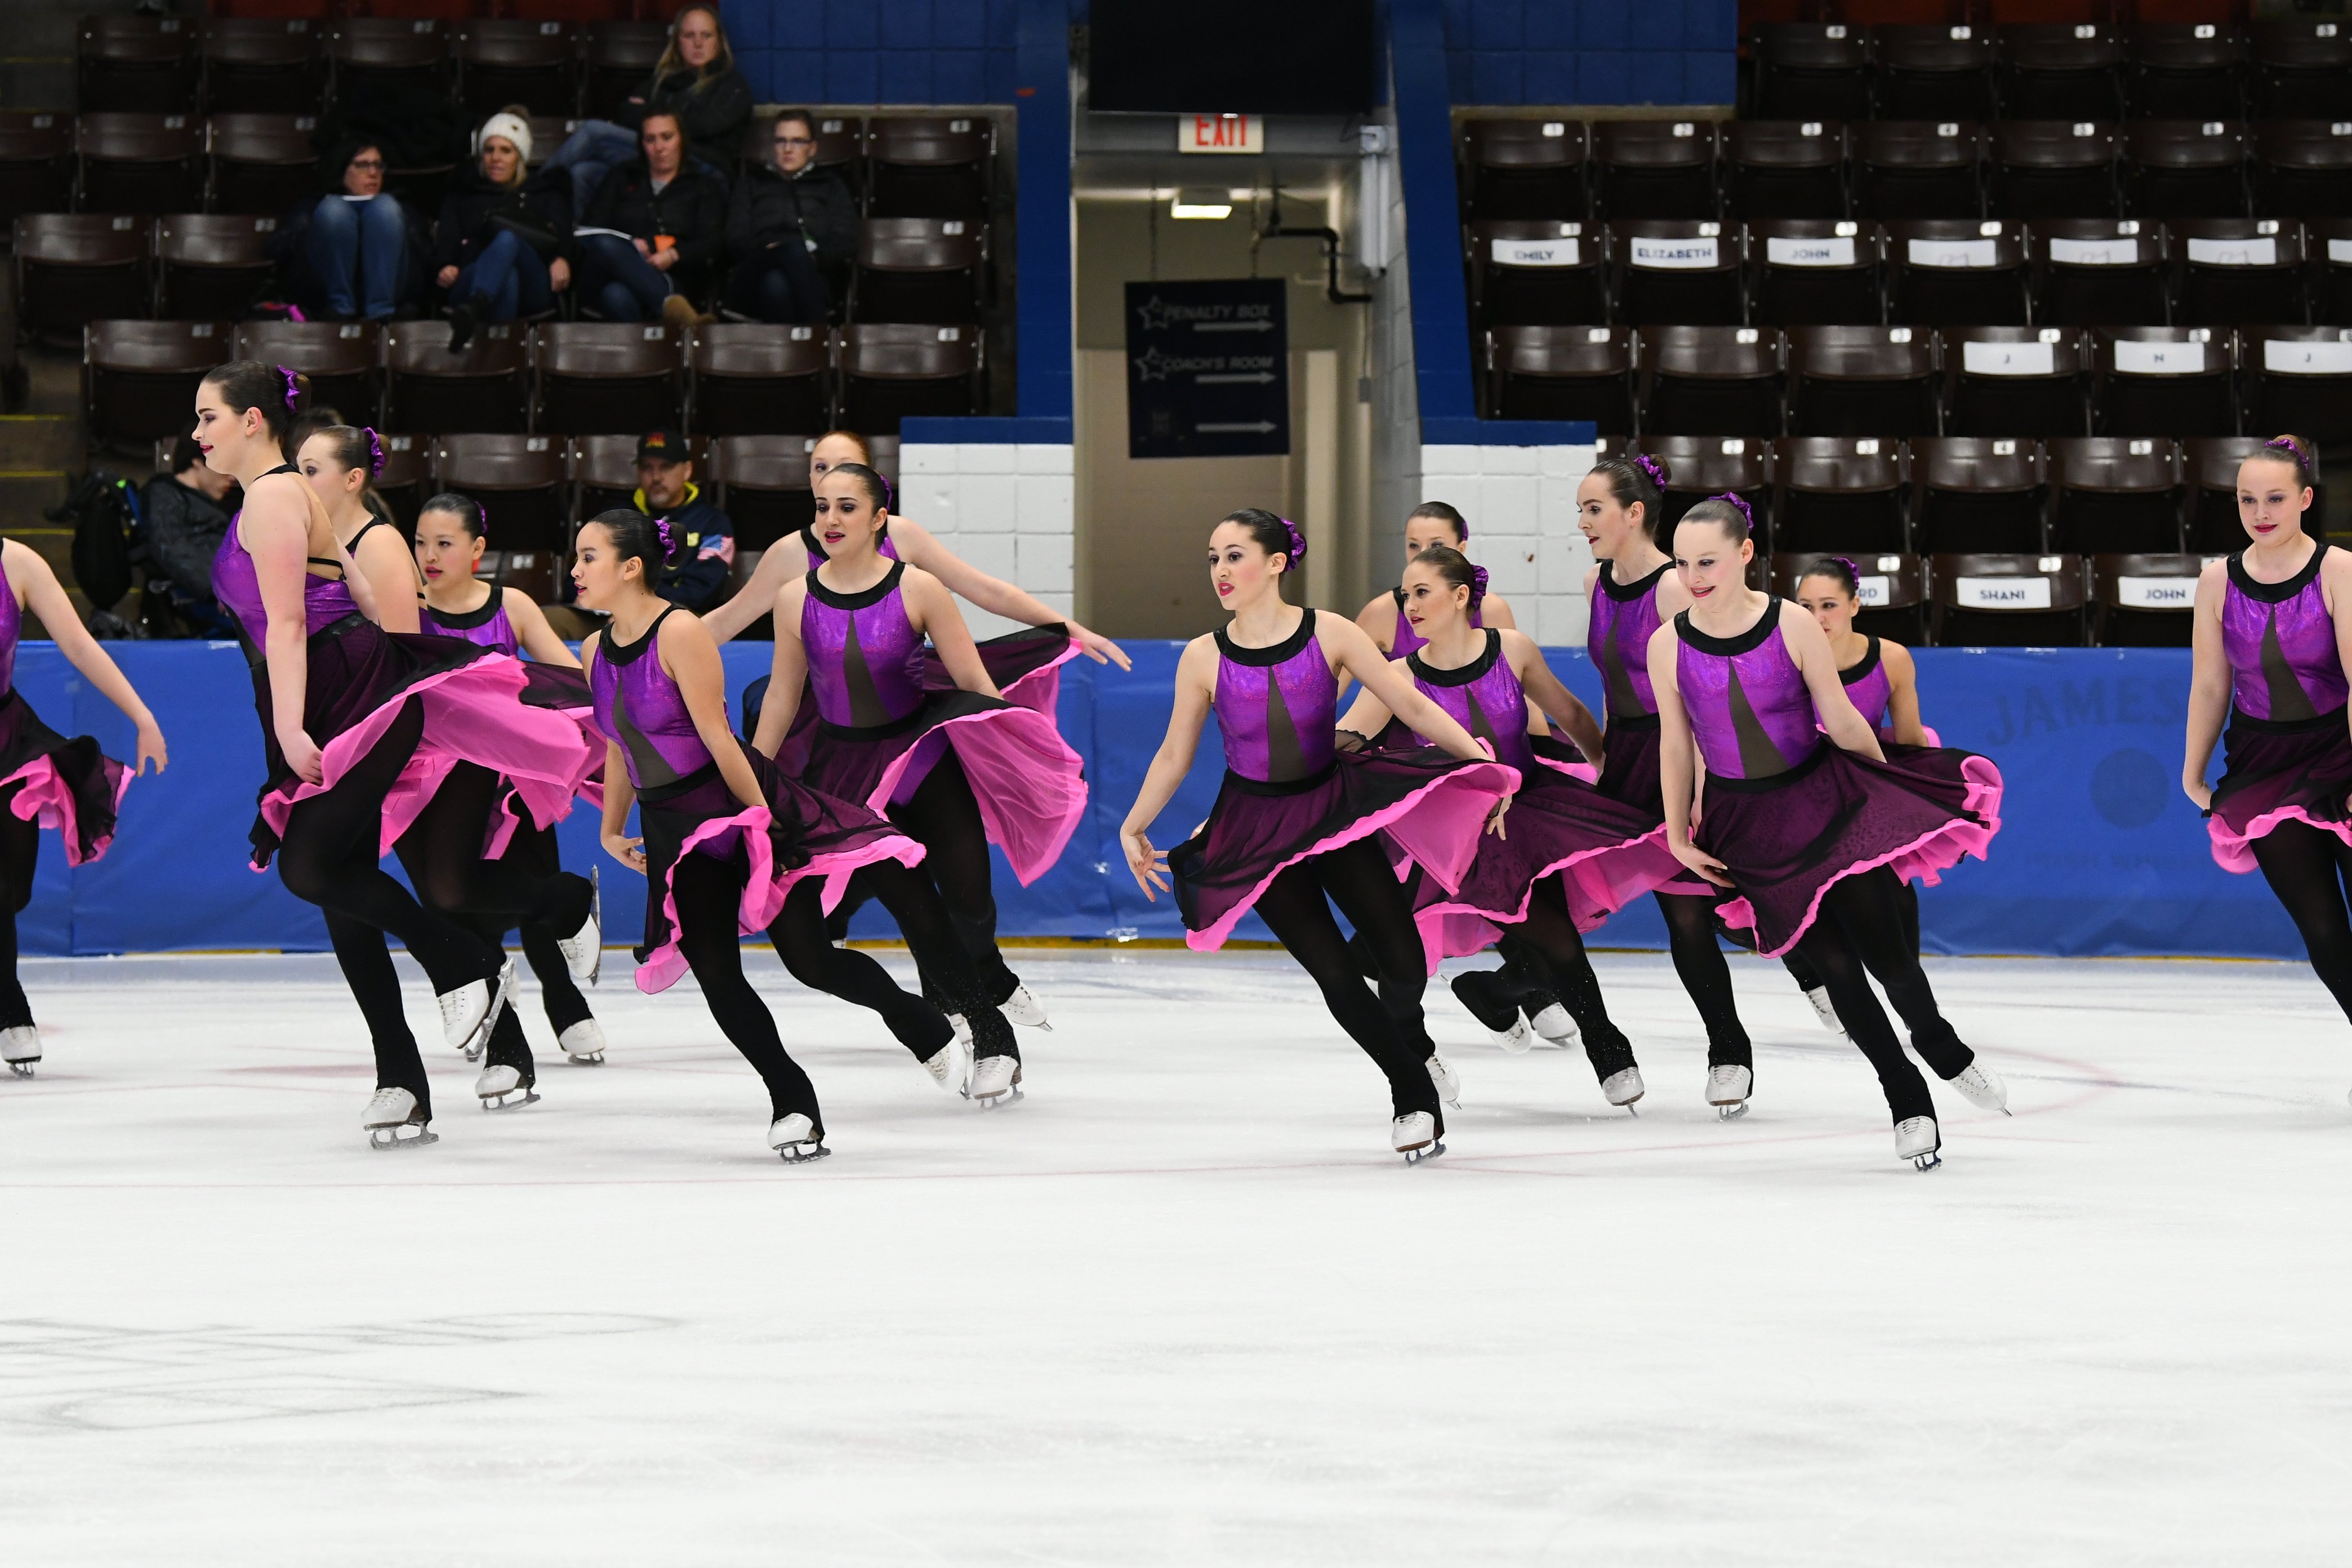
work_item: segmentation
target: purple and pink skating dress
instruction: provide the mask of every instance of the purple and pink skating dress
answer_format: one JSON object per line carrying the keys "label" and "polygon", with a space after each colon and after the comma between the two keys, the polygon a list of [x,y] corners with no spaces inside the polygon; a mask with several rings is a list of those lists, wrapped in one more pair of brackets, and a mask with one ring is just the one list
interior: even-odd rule
{"label": "purple and pink skating dress", "polygon": [[1486,819],[1497,800],[1517,788],[1517,772],[1504,763],[1463,761],[1429,748],[1338,752],[1335,741],[1339,683],[1317,636],[1317,613],[1307,608],[1295,633],[1269,648],[1240,647],[1223,630],[1214,634],[1220,659],[1213,702],[1227,763],[1224,782],[1207,820],[1196,835],[1170,850],[1169,860],[1188,946],[1204,952],[1219,948],[1278,872],[1291,865],[1374,834],[1402,877],[1416,868],[1446,893],[1458,889],[1477,855]]}
{"label": "purple and pink skating dress", "polygon": [[924,849],[872,810],[803,787],[747,745],[741,748],[767,805],[748,807],[736,799],[695,726],[677,681],[661,668],[657,648],[660,624],[673,612],[666,608],[638,641],[623,646],[603,633],[588,677],[597,729],[620,745],[636,798],[649,886],[644,940],[635,951],[637,987],[649,994],[665,990],[688,971],[679,946],[673,874],[683,857],[695,853],[727,861],[741,856],[745,880],[738,909],[739,935],[757,934],[774,921],[792,886],[809,877],[823,877],[822,907],[831,911],[858,868],[890,858],[912,868],[923,858]]}
{"label": "purple and pink skating dress", "polygon": [[132,768],[100,752],[97,742],[88,735],[68,739],[47,727],[14,686],[14,674],[24,612],[4,570],[0,572],[0,796],[19,819],[61,831],[68,865],[79,866],[102,858],[114,834],[119,808],[133,776]]}
{"label": "purple and pink skating dress", "polygon": [[[537,826],[547,826],[569,812],[573,793],[592,764],[592,750],[575,721],[522,700],[529,679],[523,664],[481,645],[448,637],[387,633],[360,613],[345,582],[306,573],[304,583],[308,675],[305,686],[303,729],[322,750],[323,784],[307,784],[288,766],[278,745],[266,656],[268,619],[255,564],[233,523],[213,563],[215,596],[238,622],[252,672],[268,773],[252,833],[255,868],[265,868],[278,847],[292,805],[333,788],[352,765],[368,754],[411,698],[423,704],[423,737],[383,803],[380,851],[388,854],[458,762],[471,762],[507,777]],[[297,474],[289,465],[271,472]]]}
{"label": "purple and pink skating dress", "polygon": [[[444,612],[425,602],[419,605],[420,626],[425,633],[462,639],[514,658],[522,663],[527,682],[521,699],[528,705],[561,712],[581,726],[593,759],[575,791],[578,798],[600,812],[603,805],[603,735],[596,730],[586,679],[579,669],[522,658],[521,641],[506,610],[503,590],[494,586],[484,605],[474,612]],[[510,786],[502,791],[499,808],[493,815],[485,858],[499,858],[510,843],[523,807],[517,792]]]}
{"label": "purple and pink skating dress", "polygon": [[1775,958],[1788,952],[1816,917],[1824,890],[1840,879],[1886,865],[1902,879],[1935,885],[1943,870],[1970,854],[1981,858],[1998,829],[2001,776],[1988,758],[1945,748],[1897,748],[1884,763],[1848,752],[1824,737],[1806,683],[1781,635],[1781,599],[1772,595],[1754,627],[1731,638],[1698,632],[1686,611],[1676,616],[1676,680],[1706,775],[1696,843],[1725,865],[1738,897],[1721,907],[1727,927],[1754,930],[1759,952]]}
{"label": "purple and pink skating dress", "polygon": [[802,775],[814,789],[881,812],[908,800],[950,748],[970,785],[989,841],[1002,847],[1019,882],[1028,885],[1053,865],[1085,812],[1086,790],[1081,760],[1062,739],[1049,716],[1029,707],[959,689],[937,690],[925,679],[929,647],[910,621],[901,593],[905,564],[894,562],[881,581],[858,594],[840,594],[825,586],[814,568],[807,574],[800,629],[809,668],[809,695],[817,721]]}
{"label": "purple and pink skating dress", "polygon": [[[1601,678],[1604,699],[1604,759],[1594,782],[1601,794],[1642,809],[1664,823],[1664,798],[1659,760],[1661,721],[1647,664],[1649,642],[1662,625],[1655,595],[1660,581],[1672,568],[1670,561],[1629,585],[1615,583],[1613,562],[1600,561],[1589,609],[1587,651]],[[1676,863],[1678,874],[1654,890],[1678,896],[1718,897],[1721,890]],[[1544,761],[1571,767],[1581,760],[1547,747]]]}
{"label": "purple and pink skating dress", "polygon": [[2347,702],[2352,689],[2338,656],[2335,627],[2319,579],[2330,546],[2320,544],[2305,568],[2279,584],[2261,584],[2244,573],[2242,552],[2229,557],[2222,617],[2224,648],[2232,674],[2232,708],[2225,736],[2225,772],[2212,793],[2207,825],[2215,860],[2226,869],[2242,874],[2257,869],[2252,844],[2285,821],[2299,821],[2352,843],[2346,797],[2352,793],[2352,731],[2347,731]]}

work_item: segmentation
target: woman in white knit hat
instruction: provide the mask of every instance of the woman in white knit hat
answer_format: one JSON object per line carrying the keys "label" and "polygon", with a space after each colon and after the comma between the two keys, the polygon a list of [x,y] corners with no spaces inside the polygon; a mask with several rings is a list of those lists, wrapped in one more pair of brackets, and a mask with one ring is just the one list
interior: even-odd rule
{"label": "woman in white knit hat", "polygon": [[442,205],[433,240],[436,281],[450,300],[451,351],[462,350],[479,323],[511,321],[550,310],[553,294],[570,285],[572,218],[570,180],[557,172],[529,170],[534,142],[525,110],[509,106],[488,118],[475,137],[478,164],[457,176]]}

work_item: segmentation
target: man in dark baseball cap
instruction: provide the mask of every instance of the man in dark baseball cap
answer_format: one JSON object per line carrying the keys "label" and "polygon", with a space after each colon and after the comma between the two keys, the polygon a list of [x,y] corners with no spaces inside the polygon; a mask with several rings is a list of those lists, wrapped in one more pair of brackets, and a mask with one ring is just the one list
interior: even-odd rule
{"label": "man in dark baseball cap", "polygon": [[690,449],[685,437],[674,429],[654,429],[641,437],[636,452],[637,489],[633,501],[641,512],[667,519],[681,537],[677,557],[658,574],[655,589],[659,595],[691,611],[706,612],[722,602],[735,553],[735,542],[729,518],[705,497],[694,480]]}

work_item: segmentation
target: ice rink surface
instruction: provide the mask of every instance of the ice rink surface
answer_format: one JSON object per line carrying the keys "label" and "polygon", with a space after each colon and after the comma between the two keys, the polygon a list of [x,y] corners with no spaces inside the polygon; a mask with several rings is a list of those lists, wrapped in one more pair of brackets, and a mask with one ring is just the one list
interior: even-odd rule
{"label": "ice rink surface", "polygon": [[[1432,1026],[1465,1084],[1445,1157],[1411,1170],[1387,1152],[1383,1086],[1281,954],[1013,954],[1057,1027],[1023,1034],[1030,1099],[990,1113],[942,1094],[870,1016],[800,991],[757,949],[746,959],[824,1099],[834,1156],[790,1169],[764,1151],[765,1099],[691,988],[639,997],[616,952],[594,1001],[614,1047],[602,1068],[554,1060],[533,985],[523,997],[545,1100],[497,1117],[475,1110],[467,1064],[433,1045],[437,1146],[373,1154],[357,1127],[373,1076],[356,1014],[325,956],[29,961],[24,972],[48,1050],[38,1079],[0,1082],[0,1556],[11,1564],[313,1563],[2342,1563],[2352,1534],[2352,1032],[2304,967],[2257,963],[1930,961],[1948,1013],[2010,1082],[2014,1119],[1987,1117],[1939,1088],[1948,1163],[1925,1175],[1897,1163],[1873,1075],[1770,964],[1733,961],[1758,1058],[1753,1114],[1723,1125],[1702,1102],[1703,1037],[1664,958],[1601,954],[1601,978],[1651,1085],[1638,1119],[1607,1109],[1580,1050],[1510,1057],[1435,986]],[[418,1037],[437,1042],[429,994],[404,960]]]}

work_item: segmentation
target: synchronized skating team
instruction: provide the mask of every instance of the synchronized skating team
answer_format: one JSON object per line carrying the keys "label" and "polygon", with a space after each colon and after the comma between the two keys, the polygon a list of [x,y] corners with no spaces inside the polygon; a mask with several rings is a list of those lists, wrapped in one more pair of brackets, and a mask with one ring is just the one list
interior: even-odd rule
{"label": "synchronized skating team", "polygon": [[[527,595],[477,580],[487,519],[462,495],[427,501],[412,546],[371,502],[379,439],[311,410],[303,376],[248,360],[215,369],[196,398],[195,442],[245,497],[213,572],[251,662],[267,774],[251,834],[253,862],[320,910],[376,1052],[377,1084],[362,1124],[378,1149],[432,1143],[432,1095],[386,940],[396,935],[432,979],[446,1043],[483,1063],[475,1091],[487,1110],[539,1099],[503,940],[518,927],[563,1055],[600,1062],[608,1045],[580,989],[602,963],[600,879],[561,867],[552,826],[582,800],[601,812],[604,850],[650,882],[635,979],[649,994],[692,972],[716,1022],[767,1086],[770,1147],[793,1163],[827,1153],[821,1101],[743,971],[741,938],[764,932],[796,981],[872,1009],[938,1086],[987,1106],[1023,1098],[1017,1026],[1045,1026],[1045,1011],[998,950],[989,845],[1025,884],[1055,863],[1086,808],[1081,762],[1055,727],[1059,666],[1078,654],[1127,665],[1118,647],[958,557],[893,506],[861,437],[835,431],[814,447],[805,565],[776,548],[733,601],[700,618],[657,596],[656,580],[686,542],[663,517],[609,510],[580,525],[572,571],[580,606],[607,617],[574,656]],[[1282,589],[1309,548],[1294,522],[1244,508],[1209,531],[1207,565],[1227,624],[1182,651],[1169,728],[1119,834],[1145,896],[1171,893],[1193,949],[1213,951],[1255,910],[1388,1081],[1392,1149],[1415,1162],[1440,1152],[1459,1083],[1425,1029],[1423,991],[1441,960],[1496,949],[1503,964],[1457,974],[1454,994],[1511,1050],[1580,1041],[1608,1103],[1632,1109],[1648,1091],[1630,1040],[1611,1019],[1583,937],[1646,893],[1664,915],[1674,963],[1709,1040],[1704,1098],[1726,1119],[1747,1111],[1756,1077],[1720,938],[1782,961],[1825,1025],[1848,1036],[1879,1075],[1901,1160],[1939,1163],[1937,1108],[1870,982],[1899,1013],[1917,1058],[1971,1105],[2005,1111],[2008,1090],[1943,1016],[1919,963],[1916,886],[1990,846],[2000,826],[2000,773],[1925,728],[1908,651],[1853,626],[1860,588],[1851,562],[1822,560],[1788,601],[1751,587],[1751,517],[1736,494],[1706,498],[1665,527],[1666,468],[1638,455],[1600,462],[1578,488],[1601,717],[1569,691],[1466,554],[1469,522],[1439,501],[1407,519],[1402,582],[1353,617],[1288,603]],[[2237,485],[2249,544],[2200,579],[2183,780],[2225,868],[2261,871],[2297,924],[2319,976],[2352,1016],[2352,557],[2305,531],[2315,477],[2309,445],[2284,436],[2244,460]],[[15,915],[28,900],[42,827],[58,829],[73,865],[103,855],[131,779],[167,758],[156,721],[30,549],[0,545],[1,1058],[30,1076],[42,1047],[16,973]],[[138,731],[131,765],[48,730],[12,688],[16,645],[26,609]],[[1227,770],[1206,821],[1165,850],[1150,838],[1214,714]],[[896,922],[917,963],[919,992],[840,941],[851,908],[871,897]],[[730,720],[719,646],[770,615],[773,664]],[[957,595],[1033,628],[976,643]],[[2224,776],[2205,781],[2227,719]]]}

